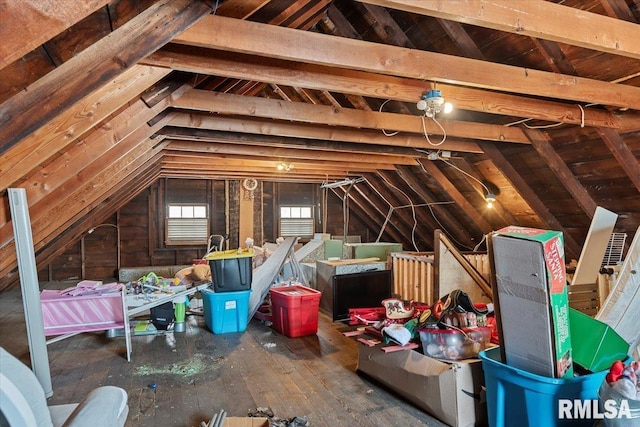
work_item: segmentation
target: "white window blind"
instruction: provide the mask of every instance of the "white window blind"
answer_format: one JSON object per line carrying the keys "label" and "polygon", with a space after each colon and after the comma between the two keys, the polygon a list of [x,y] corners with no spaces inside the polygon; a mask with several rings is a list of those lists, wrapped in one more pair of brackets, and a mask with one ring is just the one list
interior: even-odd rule
{"label": "white window blind", "polygon": [[309,206],[284,206],[280,208],[280,235],[284,237],[306,237],[313,236],[314,232],[314,226],[313,209]]}
{"label": "white window blind", "polygon": [[209,233],[209,225],[208,210],[206,205],[168,205],[168,216],[166,219],[166,241],[167,245],[207,244]]}

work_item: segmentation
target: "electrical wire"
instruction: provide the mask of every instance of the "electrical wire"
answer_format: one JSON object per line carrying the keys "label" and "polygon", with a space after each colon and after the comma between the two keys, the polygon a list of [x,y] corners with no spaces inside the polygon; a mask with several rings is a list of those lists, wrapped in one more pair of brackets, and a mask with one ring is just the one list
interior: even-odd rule
{"label": "electrical wire", "polygon": [[486,234],[484,234],[481,240],[473,249],[474,252],[477,252],[479,248],[482,244],[486,240],[488,235]]}
{"label": "electrical wire", "polygon": [[544,129],[558,127],[563,125],[566,123],[561,122],[545,125],[539,125],[533,126],[529,125],[525,122],[523,122],[523,124],[526,128],[531,129]]}
{"label": "electrical wire", "polygon": [[[462,243],[455,238],[452,233],[447,230],[445,226],[441,223],[430,204],[428,204],[428,207],[432,216],[436,222],[448,237],[457,244],[461,248],[471,249],[471,247]],[[422,170],[425,174],[429,175],[421,161],[418,163]],[[422,150],[416,149],[420,152]],[[451,201],[450,204],[455,202]],[[435,204],[440,204],[438,203],[432,203]]]}
{"label": "electrical wire", "polygon": [[390,206],[386,217],[380,229],[378,236],[375,241],[376,243],[379,242],[386,227],[394,210],[393,206]]}
{"label": "electrical wire", "polygon": [[[393,206],[377,189],[367,178],[363,178],[364,180],[381,199],[385,201],[391,210],[388,214],[389,218],[391,214]],[[386,223],[388,223],[388,219],[387,219],[381,228],[381,230],[377,239],[376,242],[379,242],[380,239],[383,231],[386,226]]]}
{"label": "electrical wire", "polygon": [[449,161],[439,156],[438,155],[438,159],[462,173],[468,177],[472,179],[481,185],[487,193],[488,194],[492,193],[491,192],[487,186],[482,182],[470,174],[458,167],[456,165]]}
{"label": "electrical wire", "polygon": [[[388,137],[391,137],[396,135],[400,132],[398,131],[392,132],[388,132],[384,129],[382,129],[383,134]],[[381,105],[379,109],[379,112],[382,112],[382,109],[386,103],[390,101],[390,99],[386,99]]]}
{"label": "electrical wire", "polygon": [[441,145],[445,142],[447,137],[446,132],[442,125],[436,120],[435,116],[430,118],[438,125],[438,126],[442,131],[443,135],[441,140],[437,143],[433,143],[430,139],[427,132],[425,120],[426,114],[422,115],[421,114],[422,127],[424,135],[426,139],[429,144],[436,147]]}
{"label": "electrical wire", "polygon": [[[437,217],[431,205],[428,205],[428,207],[432,216],[436,222],[440,227],[440,228],[452,241],[458,245],[458,247],[469,249],[471,249],[471,247],[457,240],[446,228],[440,221]],[[453,203],[455,202],[451,202],[449,203]]]}
{"label": "electrical wire", "polygon": [[[559,122],[547,125],[543,125],[535,126],[528,125],[525,123],[534,119],[532,118],[526,118],[524,119],[505,124],[504,126],[508,127],[519,124],[524,124],[524,126],[530,129],[543,129],[557,127],[567,123]],[[580,108],[581,116],[580,127],[583,128],[585,127],[585,111],[583,106],[579,104],[575,104]],[[597,105],[596,103],[590,103],[585,105],[585,107],[589,107]],[[610,83],[618,83],[617,81],[613,81]],[[625,81],[623,79],[619,81]]]}
{"label": "electrical wire", "polygon": [[407,198],[411,207],[412,216],[414,223],[411,232],[411,240],[414,248],[416,252],[420,252],[417,246],[415,239],[415,234],[417,227],[417,219],[415,207],[413,202],[409,196],[406,193],[389,181],[387,179],[384,175],[380,175],[385,182],[389,185],[394,188]]}

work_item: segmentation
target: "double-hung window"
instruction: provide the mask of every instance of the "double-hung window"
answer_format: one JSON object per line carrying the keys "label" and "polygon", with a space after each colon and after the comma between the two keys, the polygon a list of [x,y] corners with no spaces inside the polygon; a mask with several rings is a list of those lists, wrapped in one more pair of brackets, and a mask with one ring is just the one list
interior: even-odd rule
{"label": "double-hung window", "polygon": [[207,244],[209,233],[209,213],[208,206],[204,204],[169,204],[167,207],[167,212],[165,228],[166,245],[194,245]]}
{"label": "double-hung window", "polygon": [[314,231],[313,206],[280,206],[280,236],[285,237],[313,237]]}

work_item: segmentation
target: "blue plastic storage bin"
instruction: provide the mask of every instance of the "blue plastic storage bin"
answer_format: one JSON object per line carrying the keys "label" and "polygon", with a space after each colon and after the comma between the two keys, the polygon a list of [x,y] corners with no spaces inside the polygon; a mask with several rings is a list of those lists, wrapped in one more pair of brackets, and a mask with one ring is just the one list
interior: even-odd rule
{"label": "blue plastic storage bin", "polygon": [[201,291],[203,298],[203,312],[205,319],[206,326],[215,334],[220,334],[236,332],[242,332],[246,329],[248,322],[248,307],[251,290],[243,291],[215,293],[209,289],[205,289]]}
{"label": "blue plastic storage bin", "polygon": [[560,426],[579,426],[592,427],[599,419],[559,419],[559,399],[580,399],[594,401],[598,401],[598,390],[606,375],[607,370],[599,372],[567,379],[557,379],[537,375],[500,363],[500,350],[497,346],[479,353],[484,373],[489,427],[529,426],[533,427],[543,426],[547,427]]}

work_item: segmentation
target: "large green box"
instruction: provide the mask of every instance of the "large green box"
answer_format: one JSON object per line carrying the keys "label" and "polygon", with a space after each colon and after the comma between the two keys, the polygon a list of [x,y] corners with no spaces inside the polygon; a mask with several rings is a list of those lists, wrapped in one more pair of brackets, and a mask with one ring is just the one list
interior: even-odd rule
{"label": "large green box", "polygon": [[573,374],[573,365],[569,318],[569,312],[563,239],[562,232],[514,226],[510,226],[500,230],[492,235],[492,247],[495,269],[502,335],[507,365],[539,375],[558,378],[571,378]]}
{"label": "large green box", "polygon": [[368,243],[346,243],[344,246],[345,254],[344,258],[349,259],[360,259],[376,257],[381,261],[386,262],[388,254],[394,252],[402,252],[402,244],[398,243],[376,242],[372,242]]}

